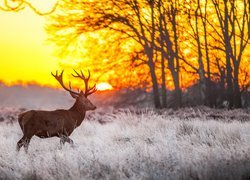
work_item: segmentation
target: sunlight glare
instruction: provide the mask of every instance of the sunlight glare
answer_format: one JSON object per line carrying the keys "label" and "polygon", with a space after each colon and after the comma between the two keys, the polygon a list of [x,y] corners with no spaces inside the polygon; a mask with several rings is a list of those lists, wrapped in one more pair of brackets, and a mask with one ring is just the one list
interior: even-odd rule
{"label": "sunlight glare", "polygon": [[109,83],[103,82],[102,83],[98,83],[96,86],[97,90],[101,91],[108,90],[112,90],[113,88]]}

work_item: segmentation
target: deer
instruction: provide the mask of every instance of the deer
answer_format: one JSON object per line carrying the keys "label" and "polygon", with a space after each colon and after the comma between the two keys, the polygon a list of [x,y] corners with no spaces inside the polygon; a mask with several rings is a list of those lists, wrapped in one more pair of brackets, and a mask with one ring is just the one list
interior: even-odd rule
{"label": "deer", "polygon": [[63,89],[70,93],[70,94],[75,100],[75,102],[71,108],[67,109],[60,109],[52,111],[36,110],[32,110],[22,113],[18,115],[18,122],[20,126],[23,133],[23,137],[17,142],[16,150],[19,152],[22,146],[27,154],[29,144],[32,137],[35,136],[42,138],[59,137],[61,146],[67,142],[73,146],[73,140],[69,138],[71,134],[76,128],[80,126],[85,117],[86,111],[95,110],[96,106],[92,104],[92,103],[87,97],[97,91],[96,84],[89,88],[90,71],[88,71],[88,76],[85,76],[82,71],[78,72],[75,69],[75,74],[71,74],[74,78],[78,78],[84,81],[85,87],[85,91],[77,91],[72,90],[70,80],[69,83],[69,87],[65,87],[63,80],[63,75],[64,71],[58,74],[57,70],[55,75],[51,72],[52,76],[57,80]]}

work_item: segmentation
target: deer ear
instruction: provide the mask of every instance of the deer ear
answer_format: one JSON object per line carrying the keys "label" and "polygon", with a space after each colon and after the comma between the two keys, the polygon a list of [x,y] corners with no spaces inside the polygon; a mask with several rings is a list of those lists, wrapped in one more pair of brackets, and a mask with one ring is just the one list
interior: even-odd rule
{"label": "deer ear", "polygon": [[79,96],[70,92],[70,94],[73,98],[77,99],[76,98]]}

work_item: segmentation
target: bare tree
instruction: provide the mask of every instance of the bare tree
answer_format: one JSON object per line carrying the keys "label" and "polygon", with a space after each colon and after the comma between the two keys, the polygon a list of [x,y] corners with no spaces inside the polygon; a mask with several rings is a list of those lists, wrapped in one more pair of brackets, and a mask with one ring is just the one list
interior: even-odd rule
{"label": "bare tree", "polygon": [[159,0],[157,4],[157,9],[159,13],[158,17],[159,25],[158,29],[159,31],[160,36],[158,40],[161,42],[159,42],[160,46],[161,62],[161,71],[162,87],[161,85],[162,91],[162,105],[164,108],[167,107],[167,103],[166,86],[166,78],[165,67],[166,65],[165,60],[166,62],[165,56],[164,54],[166,50],[165,51],[164,38],[164,30],[163,26],[164,22],[163,23],[164,17],[162,10],[162,5],[163,5],[161,0]]}
{"label": "bare tree", "polygon": [[[55,23],[50,25],[50,28],[60,31],[64,28],[74,28],[76,33],[75,35],[78,36],[83,33],[96,31],[104,29],[108,29],[112,32],[116,33],[121,34],[122,38],[121,37],[120,41],[125,40],[128,38],[134,41],[137,45],[141,46],[146,57],[146,63],[149,69],[152,82],[152,86],[154,98],[154,104],[157,109],[161,107],[157,77],[155,70],[155,55],[154,51],[155,41],[155,11],[154,13],[155,6],[155,2],[148,0],[139,1],[135,0],[109,1],[102,1],[101,3],[98,1],[86,2],[82,1],[76,2],[69,2],[65,0],[62,6],[69,6],[69,11],[64,14],[59,14],[51,16]],[[68,13],[72,10],[70,8],[77,9],[78,12],[70,17],[68,17]],[[147,12],[143,11],[143,7],[147,8]],[[84,10],[84,13],[78,13],[82,10]],[[64,19],[64,22],[60,22],[60,19]],[[57,26],[59,22],[61,25]],[[65,10],[65,7],[61,8]]]}
{"label": "bare tree", "polygon": [[[203,36],[200,31],[202,27],[201,25],[203,25],[201,22],[202,15],[201,4],[200,0],[196,0],[196,2],[195,3],[191,1],[190,2],[189,6],[192,7],[193,7],[193,9],[189,9],[188,14],[188,22],[191,28],[192,32],[191,36],[192,36],[196,43],[196,48],[198,65],[197,72],[199,76],[200,89],[201,97],[201,102],[205,104],[206,97],[207,93],[206,80],[204,65],[203,61],[202,44],[202,36]],[[194,20],[194,24],[193,22]]]}
{"label": "bare tree", "polygon": [[[179,6],[178,1],[170,1],[168,5],[164,5],[163,1],[159,0],[157,8],[158,9],[159,19],[159,29],[160,35],[159,42],[160,46],[158,47],[160,52],[162,53],[162,60],[163,58],[167,60],[168,67],[171,73],[173,80],[175,88],[175,106],[177,107],[181,107],[181,95],[180,80],[179,76],[180,72],[179,57],[179,52],[178,31],[178,26],[177,17],[179,9],[178,10]],[[165,66],[162,62],[162,69]],[[164,74],[164,72],[161,73]]]}
{"label": "bare tree", "polygon": [[[166,1],[158,0],[124,0],[118,1],[112,0],[96,1],[86,1],[82,0],[76,1],[64,0],[59,3],[59,11],[50,16],[51,22],[47,28],[50,34],[54,37],[53,41],[57,46],[67,45],[74,39],[81,41],[81,34],[94,33],[100,34],[106,32],[106,48],[112,49],[113,54],[119,54],[120,51],[113,47],[121,47],[124,42],[132,44],[129,48],[131,49],[125,56],[130,57],[125,60],[132,63],[128,71],[133,71],[135,67],[142,67],[146,70],[143,79],[151,79],[146,82],[152,87],[155,108],[167,107],[166,78],[172,77],[174,89],[174,98],[176,107],[181,107],[182,103],[182,92],[181,87],[186,86],[191,86],[198,78],[201,85],[200,91],[203,103],[214,107],[216,101],[212,95],[212,85],[221,81],[222,94],[224,94],[224,90],[231,107],[240,107],[240,92],[239,71],[241,59],[244,58],[243,53],[249,43],[249,5],[246,0],[225,0],[221,1],[217,0],[192,0],[190,6],[191,11],[187,20],[183,1],[177,0]],[[122,65],[123,59],[119,56],[114,55],[109,62],[113,66]],[[191,73],[194,75],[188,83],[184,84],[181,77]],[[184,52],[185,46],[192,50],[190,61]],[[162,102],[161,104],[159,88],[161,82],[161,88]],[[103,51],[107,59],[110,54]],[[91,48],[91,53],[97,49]],[[101,50],[100,46],[96,47]],[[195,57],[196,60],[191,59]]]}
{"label": "bare tree", "polygon": [[249,26],[249,1],[247,0],[238,1],[228,0],[218,1],[220,0],[211,0],[214,7],[219,24],[218,26],[214,25],[208,18],[207,21],[214,31],[216,35],[216,37],[220,39],[223,48],[219,48],[225,53],[226,59],[226,71],[227,93],[227,98],[229,102],[230,107],[234,107],[238,108],[241,107],[241,96],[239,82],[239,69],[242,58],[243,53],[246,48],[247,44],[249,44],[249,31],[249,27],[247,30],[247,26]]}

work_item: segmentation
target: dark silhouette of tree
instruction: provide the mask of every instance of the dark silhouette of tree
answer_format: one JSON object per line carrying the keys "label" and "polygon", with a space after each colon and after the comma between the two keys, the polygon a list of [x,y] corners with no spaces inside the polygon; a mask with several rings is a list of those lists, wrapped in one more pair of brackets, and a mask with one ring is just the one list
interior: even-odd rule
{"label": "dark silhouette of tree", "polygon": [[191,35],[195,41],[196,43],[196,49],[198,65],[197,72],[199,76],[200,91],[201,97],[201,101],[204,105],[207,98],[208,92],[206,84],[207,79],[205,75],[206,73],[204,68],[204,64],[202,48],[202,39],[204,36],[204,34],[199,33],[204,25],[202,22],[203,16],[201,4],[200,0],[196,0],[194,5],[191,1],[189,5],[191,7],[188,11],[188,20],[189,26],[190,26],[192,31]]}
{"label": "dark silhouette of tree", "polygon": [[[180,84],[180,80],[179,76],[180,72],[179,57],[179,53],[178,24],[177,19],[179,8],[179,1],[176,0],[170,1],[166,6],[163,1],[159,0],[157,8],[159,16],[158,21],[159,21],[158,25],[160,35],[159,40],[159,44],[160,44],[158,48],[161,53],[162,59],[162,79],[163,85],[164,87],[165,80],[164,69],[165,65],[163,61],[163,58],[167,60],[168,67],[171,73],[173,79],[175,90],[175,104],[176,108],[181,107],[182,101]],[[166,93],[164,88],[162,88],[163,99],[163,103],[165,103],[164,101],[166,97],[165,93]]]}
{"label": "dark silhouette of tree", "polygon": [[[220,76],[218,81],[225,83],[221,79],[226,79],[225,85],[220,85],[221,89],[221,101],[225,100],[224,93],[229,103],[230,107],[241,107],[241,99],[239,83],[239,69],[244,50],[249,42],[247,23],[249,25],[249,4],[246,0],[240,1],[232,1],[226,0],[220,1],[216,0],[206,1],[195,0],[190,2],[186,8],[186,11],[188,15],[188,21],[191,31],[190,35],[194,40],[195,44],[191,40],[192,45],[192,49],[196,48],[198,67],[196,69],[194,64],[186,64],[193,68],[199,75],[199,79],[201,87],[201,98],[203,103],[213,106],[215,101],[212,94],[210,85],[212,80],[211,77],[211,56],[215,50],[222,51],[225,55],[225,63],[226,71],[224,71],[224,65],[222,65],[224,58],[218,57],[218,55],[213,55],[214,57],[212,64],[216,64],[213,69],[217,68],[217,73],[215,74]],[[209,11],[214,11],[217,18],[215,18],[208,14],[208,6],[210,7]],[[223,92],[226,87],[226,93]],[[206,65],[206,72],[205,69],[205,63]],[[212,10],[211,7],[215,8]]]}
{"label": "dark silhouette of tree", "polygon": [[246,47],[249,42],[249,28],[246,27],[249,26],[249,1],[247,0],[238,1],[228,0],[218,1],[220,0],[212,0],[213,5],[216,13],[217,19],[219,22],[219,26],[215,26],[211,21],[211,19],[207,19],[209,23],[213,28],[217,38],[219,38],[222,45],[224,45],[220,49],[225,52],[226,60],[226,72],[227,94],[227,98],[230,107],[240,108],[242,103],[241,102],[241,96],[239,82],[239,69],[242,58],[243,53]]}
{"label": "dark silhouette of tree", "polygon": [[[145,63],[148,65],[152,82],[153,93],[154,97],[154,102],[156,109],[161,107],[158,84],[157,78],[155,70],[155,54],[154,50],[155,42],[155,32],[156,28],[155,21],[155,5],[154,1],[150,1],[144,0],[145,1],[130,0],[116,1],[106,1],[98,2],[100,1],[84,2],[71,2],[65,1],[63,6],[67,6],[70,14],[70,8],[80,11],[83,9],[84,13],[77,12],[69,17],[67,13],[63,15],[59,14],[52,17],[57,23],[50,25],[55,29],[59,31],[63,29],[68,27],[75,28],[75,36],[83,33],[96,31],[104,29],[108,29],[112,32],[118,33],[122,35],[121,41],[129,38],[133,40],[140,45],[144,53],[147,58]],[[144,6],[149,14],[143,12],[143,8]],[[64,18],[64,22],[60,21]],[[61,9],[67,8],[65,7]]]}
{"label": "dark silhouette of tree", "polygon": [[[180,0],[172,0],[168,1],[158,0],[123,0],[119,1],[111,0],[106,0],[100,1],[94,0],[88,1],[80,0],[76,1],[66,0],[62,0],[59,5],[58,11],[50,16],[50,23],[47,28],[53,42],[60,47],[68,46],[70,42],[75,40],[82,41],[81,35],[88,33],[106,33],[106,49],[102,51],[100,46],[93,50],[99,52],[100,60],[104,57],[110,56],[110,51],[114,51],[113,54],[119,54],[124,48],[123,44],[131,44],[127,53],[130,57],[125,60],[131,62],[131,67],[126,69],[129,72],[136,68],[141,67],[148,70],[143,72],[150,76],[150,80],[144,82],[146,76],[142,77],[144,84],[151,85],[154,97],[154,104],[156,108],[166,107],[171,103],[167,102],[167,83],[169,78],[174,87],[174,107],[182,107],[182,98],[183,76],[189,76],[194,81],[187,85],[195,84],[194,80],[199,80],[200,89],[199,93],[203,104],[207,104],[211,106],[217,106],[218,102],[216,98],[220,96],[220,101],[223,101],[225,97],[229,102],[230,107],[241,107],[241,88],[239,84],[240,62],[243,57],[243,53],[249,43],[249,5],[246,0],[236,0],[238,1],[225,0],[221,1],[217,0],[191,0],[188,8],[187,4]],[[119,65],[125,62],[122,58],[123,54],[120,56],[112,56],[110,62],[114,67],[119,59]],[[184,48],[191,49],[192,55],[187,55]],[[116,75],[121,76],[120,81],[124,77],[125,73]],[[215,90],[212,89],[216,89],[216,94],[222,94],[213,96]],[[159,88],[161,84],[161,94]],[[100,66],[98,71],[101,71]]]}
{"label": "dark silhouette of tree", "polygon": [[167,101],[166,84],[166,80],[165,65],[166,67],[164,52],[165,52],[164,37],[164,32],[163,34],[164,29],[163,27],[164,21],[163,23],[164,17],[162,11],[162,2],[163,1],[159,0],[157,4],[157,9],[159,12],[159,25],[158,29],[160,33],[160,36],[158,40],[161,42],[159,42],[160,46],[161,62],[161,70],[162,86],[161,85],[162,91],[162,105],[164,108],[167,107]]}

